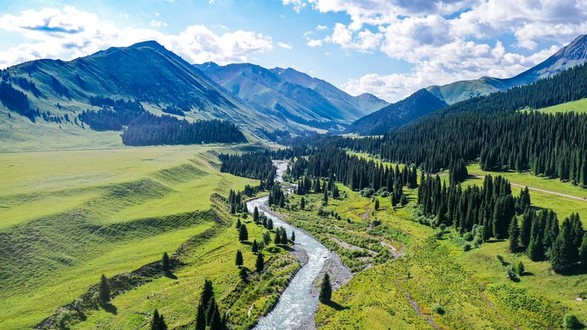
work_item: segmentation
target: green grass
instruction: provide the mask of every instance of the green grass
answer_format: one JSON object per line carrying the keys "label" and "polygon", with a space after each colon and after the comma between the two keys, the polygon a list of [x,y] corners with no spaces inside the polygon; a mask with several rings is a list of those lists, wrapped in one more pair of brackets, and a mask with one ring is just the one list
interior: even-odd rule
{"label": "green grass", "polygon": [[[380,210],[374,212],[374,201],[342,187],[348,197],[339,201],[331,199],[324,210],[341,215],[343,222],[330,215],[321,218],[317,214],[322,194],[306,196],[310,201],[310,210],[300,211],[292,207],[299,199],[298,195],[290,197],[290,211],[286,211],[289,221],[308,230],[328,246],[330,237],[335,236],[343,241],[365,236],[386,241],[403,250],[405,254],[397,260],[384,262],[368,261],[371,267],[359,272],[351,281],[333,294],[333,300],[338,304],[337,308],[321,304],[316,315],[316,324],[327,329],[354,329],[358,328],[381,329],[393,328],[410,329],[429,328],[428,319],[442,329],[532,329],[559,328],[564,314],[571,312],[583,321],[587,321],[587,306],[575,298],[586,296],[587,274],[564,276],[552,273],[547,262],[532,262],[523,254],[512,254],[507,251],[507,241],[485,243],[469,252],[463,252],[464,239],[452,231],[447,231],[439,241],[435,236],[438,230],[415,222],[417,211],[414,207],[415,191],[406,190],[411,201],[406,208],[393,209],[388,198],[375,197],[380,199]],[[510,180],[535,187],[581,196],[586,192],[567,183],[532,176],[526,173],[504,173]],[[531,192],[533,205],[555,209],[563,217],[572,211],[583,212],[586,203],[544,193]],[[523,261],[528,273],[517,284],[506,278],[506,269],[497,258],[498,253],[512,264]],[[355,263],[347,258],[345,248],[334,246],[344,263],[358,271],[365,263]],[[482,184],[481,179],[471,179],[464,184]],[[376,218],[382,223],[374,229],[369,225]],[[476,166],[470,166],[470,172],[482,174]],[[367,248],[360,239],[354,245]],[[442,315],[434,311],[439,307],[445,311]],[[417,304],[420,315],[416,313],[413,304]],[[344,222],[348,217],[352,224]],[[408,300],[408,291],[412,300]]]}
{"label": "green grass", "polygon": [[212,224],[201,211],[211,208],[210,194],[217,193],[227,196],[229,189],[242,189],[245,184],[256,184],[256,181],[219,173],[215,153],[229,150],[222,147],[183,146],[44,152],[0,153],[0,181],[4,182],[0,196],[0,253],[4,262],[0,266],[0,328],[16,328],[31,327],[54,312],[58,307],[70,302],[97,282],[102,272],[108,276],[133,270],[146,263],[158,260],[165,251],[172,252],[191,237],[209,228]]}
{"label": "green grass", "polygon": [[548,113],[552,114],[557,113],[571,112],[582,113],[587,113],[587,99],[580,99],[582,100],[573,101],[553,106],[540,109],[536,110],[544,113]]}

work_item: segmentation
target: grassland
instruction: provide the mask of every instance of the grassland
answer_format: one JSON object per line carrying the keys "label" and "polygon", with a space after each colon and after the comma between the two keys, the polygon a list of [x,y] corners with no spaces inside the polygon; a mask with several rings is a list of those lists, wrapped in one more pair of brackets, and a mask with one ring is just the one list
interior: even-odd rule
{"label": "grassland", "polygon": [[[347,190],[347,200],[335,202],[325,208],[341,214],[345,214],[355,222],[356,227],[363,227],[363,235],[386,240],[403,251],[403,256],[385,263],[375,263],[355,276],[349,283],[333,294],[333,300],[340,305],[335,308],[327,305],[321,305],[316,317],[317,324],[327,329],[353,329],[358,328],[381,329],[393,328],[418,329],[436,327],[443,329],[533,329],[556,328],[560,326],[565,313],[571,312],[583,320],[587,320],[587,306],[576,298],[586,296],[587,274],[564,276],[551,273],[548,262],[532,262],[525,255],[508,253],[506,241],[481,244],[479,248],[464,253],[462,248],[463,238],[448,230],[439,240],[436,236],[438,230],[419,224],[414,219],[413,201],[405,208],[393,210],[388,199],[380,199],[381,209],[370,214],[369,221],[364,218],[365,210],[374,210],[374,202]],[[522,261],[528,272],[518,283],[510,281],[506,276],[506,267],[498,260],[497,255],[503,256],[507,262],[513,264]],[[330,216],[322,222],[331,222],[330,227],[339,226],[339,221]],[[319,237],[329,233],[327,229],[307,227],[316,231]],[[369,224],[375,217],[381,221],[374,231]],[[291,212],[292,220],[301,216],[295,212]],[[315,196],[317,202],[321,196]],[[413,197],[415,192],[408,192]]]}
{"label": "grassland", "polygon": [[[221,146],[185,146],[181,147],[160,147],[8,153],[0,154],[0,181],[4,183],[0,196],[0,252],[3,262],[0,266],[0,329],[30,328],[55,312],[57,308],[74,300],[99,280],[101,274],[108,276],[132,271],[143,265],[160,259],[163,252],[173,252],[189,239],[219,226],[205,213],[213,204],[209,198],[213,194],[227,195],[230,189],[242,189],[245,184],[256,184],[256,181],[219,173],[216,153],[231,150]],[[233,228],[221,226],[210,239],[184,256],[185,266],[176,273],[177,279],[161,278],[115,298],[116,314],[89,313],[87,321],[77,324],[78,328],[89,328],[107,324],[117,328],[129,319],[136,319],[139,311],[143,322],[153,306],[160,306],[170,324],[177,325],[188,323],[194,318],[193,310],[200,286],[205,277],[214,279],[219,296],[228,297],[238,283],[237,269],[234,265],[234,253],[239,247],[245,254],[246,265],[250,268],[254,259],[247,247],[235,240],[236,233]],[[275,280],[282,285],[296,269],[298,263],[278,248],[265,259],[275,259],[274,271],[260,281],[250,281],[266,288],[254,294],[242,295],[230,299],[275,300]],[[251,237],[261,236],[260,229],[251,228]],[[148,304],[139,303],[138,296],[148,300]],[[260,309],[267,304],[257,303]],[[253,313],[250,322],[258,315]]]}
{"label": "grassland", "polygon": [[559,113],[570,112],[583,113],[587,113],[587,99],[580,99],[582,100],[573,101],[549,107],[538,109],[538,111],[545,113],[552,113],[550,114]]}

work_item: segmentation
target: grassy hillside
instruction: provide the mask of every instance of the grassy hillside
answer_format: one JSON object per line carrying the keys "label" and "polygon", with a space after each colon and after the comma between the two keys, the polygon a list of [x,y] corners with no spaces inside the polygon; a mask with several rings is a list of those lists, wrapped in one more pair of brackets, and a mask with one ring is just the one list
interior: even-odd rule
{"label": "grassy hillside", "polygon": [[580,99],[582,100],[573,101],[549,107],[538,109],[538,111],[546,113],[557,113],[568,112],[587,113],[587,99]]}
{"label": "grassy hillside", "polygon": [[[170,147],[15,153],[0,154],[0,179],[4,184],[0,196],[0,256],[4,260],[0,268],[0,329],[31,327],[55,312],[58,307],[71,302],[99,280],[101,274],[108,276],[131,271],[151,262],[159,260],[164,251],[172,253],[185,242],[204,233],[213,234],[203,245],[197,245],[181,258],[186,265],[176,274],[177,280],[162,278],[131,292],[149,298],[150,303],[141,307],[142,321],[146,320],[152,306],[160,304],[164,313],[173,306],[154,297],[156,289],[170,292],[166,285],[185,297],[177,300],[176,309],[165,317],[173,324],[185,323],[194,318],[193,309],[196,303],[186,299],[196,296],[205,277],[218,278],[218,294],[226,297],[238,281],[238,271],[234,265],[234,252],[238,247],[245,252],[246,265],[252,268],[253,257],[247,252],[251,249],[236,242],[234,229],[214,222],[207,211],[212,205],[210,197],[214,192],[226,196],[230,189],[242,189],[245,184],[256,184],[256,181],[219,173],[216,153],[230,151],[222,147]],[[118,310],[117,315],[96,313],[96,323],[119,315],[119,321],[136,312],[139,307],[131,301],[124,305],[125,295],[120,295],[114,303]],[[298,263],[284,254],[281,267],[275,266],[286,280]],[[82,328],[93,327],[94,317],[90,316],[88,322],[78,324]],[[251,237],[261,236],[260,229],[251,229]],[[275,255],[282,256],[278,248]]]}

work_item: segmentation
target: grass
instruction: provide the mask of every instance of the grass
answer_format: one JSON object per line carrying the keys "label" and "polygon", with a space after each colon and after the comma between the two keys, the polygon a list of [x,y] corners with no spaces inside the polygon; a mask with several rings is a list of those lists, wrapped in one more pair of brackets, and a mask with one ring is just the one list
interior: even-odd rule
{"label": "grass", "polygon": [[587,99],[583,99],[564,103],[553,106],[540,109],[536,110],[544,113],[552,113],[550,114],[559,113],[570,112],[583,113],[587,113]]}
{"label": "grass", "polygon": [[245,184],[256,184],[256,181],[218,173],[216,153],[226,150],[222,147],[183,146],[42,152],[0,153],[0,180],[4,184],[0,196],[0,254],[4,260],[0,268],[0,328],[22,328],[31,327],[54,312],[60,306],[70,302],[98,281],[102,272],[108,276],[133,270],[146,263],[158,260],[165,251],[173,251],[188,239],[214,225],[202,212],[211,207],[210,194],[217,193],[227,196],[229,189],[242,189]]}
{"label": "grass", "polygon": [[[342,246],[333,247],[345,264],[358,272],[351,281],[333,294],[334,305],[320,305],[316,317],[317,325],[329,329],[355,329],[359,328],[380,329],[394,328],[411,329],[431,328],[429,321],[442,329],[539,329],[560,327],[565,313],[575,314],[582,322],[587,321],[587,306],[576,298],[586,296],[587,274],[561,276],[550,271],[548,262],[532,262],[522,253],[508,253],[506,241],[486,243],[468,252],[463,252],[464,239],[450,229],[437,239],[438,230],[415,222],[417,212],[414,206],[415,191],[407,191],[411,201],[406,208],[393,209],[388,198],[379,197],[380,211],[374,211],[374,201],[342,187],[347,197],[340,201],[331,199],[325,209],[326,217],[317,216],[321,195],[306,196],[311,208],[306,211],[295,210],[298,196],[290,197],[290,210],[286,211],[289,221],[308,230],[327,245],[333,236],[343,241],[350,241],[349,236],[386,240],[405,253],[401,258],[379,262],[374,257],[366,263],[353,263]],[[495,175],[503,174],[513,182],[583,197],[584,191],[567,183],[535,177],[525,173],[491,173]],[[531,191],[533,205],[555,209],[561,219],[573,210],[583,214],[586,202],[575,201],[564,197]],[[506,277],[506,268],[497,258],[498,254],[511,264],[524,263],[527,273],[514,283]],[[476,166],[470,166],[470,173],[483,174]],[[382,222],[374,228],[370,224],[375,218]],[[356,247],[367,248],[363,241],[357,240]],[[471,179],[466,184],[482,183],[481,179]],[[337,214],[342,217],[342,221],[335,218]]]}

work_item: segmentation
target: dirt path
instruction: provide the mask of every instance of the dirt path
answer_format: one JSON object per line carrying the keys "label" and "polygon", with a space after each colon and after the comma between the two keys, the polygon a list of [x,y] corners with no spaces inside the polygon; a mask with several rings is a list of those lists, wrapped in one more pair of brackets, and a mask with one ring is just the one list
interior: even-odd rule
{"label": "dirt path", "polygon": [[[572,199],[583,201],[587,201],[587,198],[580,197],[566,194],[548,190],[533,187],[516,183],[509,181],[512,186],[524,188],[524,187],[528,187],[529,190],[531,190],[545,193],[559,196]],[[483,177],[478,175],[471,175],[476,178],[483,179]]]}
{"label": "dirt path", "polygon": [[413,299],[409,291],[408,291],[400,285],[398,280],[393,281],[395,282],[396,286],[406,294],[409,302],[412,307],[417,314],[418,315],[426,320],[429,325],[435,329],[440,329],[439,327],[434,321],[430,315],[427,315],[422,313],[418,304],[416,300]]}

